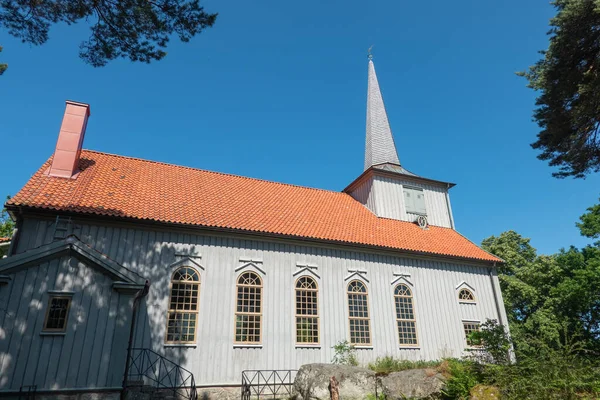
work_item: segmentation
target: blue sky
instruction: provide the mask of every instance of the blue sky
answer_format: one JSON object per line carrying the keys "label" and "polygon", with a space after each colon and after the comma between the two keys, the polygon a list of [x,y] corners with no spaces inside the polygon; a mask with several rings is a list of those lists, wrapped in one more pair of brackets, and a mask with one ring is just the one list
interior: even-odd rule
{"label": "blue sky", "polygon": [[47,45],[30,48],[0,31],[1,58],[10,68],[0,80],[0,135],[3,145],[0,193],[14,194],[53,152],[66,98],[92,104],[84,148],[271,180],[339,191],[362,172],[364,144],[367,73],[366,49],[372,44],[377,72],[402,164],[411,171],[430,178],[458,183],[450,193],[457,230],[478,244],[483,238],[512,229],[529,238],[539,251],[548,254],[571,244],[581,246],[590,241],[580,236],[574,224],[585,209],[599,200],[600,175],[581,180],[551,178],[552,169],[538,159],[529,145],[538,131],[531,118],[535,95],[515,73],[533,63],[547,43],[546,33],[553,10],[547,1],[508,0],[500,2],[469,0],[459,2],[359,1],[204,1],[206,10],[220,12],[215,26],[185,45],[173,40],[166,60],[148,65],[119,60],[97,70],[78,60],[78,44],[88,34],[86,25],[53,27]]}

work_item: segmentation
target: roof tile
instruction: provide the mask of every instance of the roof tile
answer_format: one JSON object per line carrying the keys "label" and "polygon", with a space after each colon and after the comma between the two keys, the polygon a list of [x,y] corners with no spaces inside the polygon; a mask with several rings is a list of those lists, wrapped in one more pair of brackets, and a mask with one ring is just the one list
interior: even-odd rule
{"label": "roof tile", "polygon": [[7,202],[7,206],[23,206],[65,212],[74,212],[198,226],[224,228],[387,248],[399,250],[489,261],[502,261],[477,246],[452,229],[432,226],[425,231],[413,223],[378,217],[346,193],[329,191],[267,181],[86,150],[81,152],[80,173],[76,180],[51,177],[44,173],[50,165],[51,158],[44,164],[16,196]]}

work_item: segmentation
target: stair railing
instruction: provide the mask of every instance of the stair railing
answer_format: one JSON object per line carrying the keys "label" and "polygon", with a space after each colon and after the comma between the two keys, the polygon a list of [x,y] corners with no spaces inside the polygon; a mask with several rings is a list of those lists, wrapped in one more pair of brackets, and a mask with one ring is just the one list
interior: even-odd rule
{"label": "stair railing", "polygon": [[158,389],[163,389],[172,391],[176,400],[184,399],[191,400],[198,400],[197,391],[193,374],[188,370],[159,354],[147,348],[133,348],[131,351],[129,371],[127,381],[136,381],[151,382],[151,385]]}

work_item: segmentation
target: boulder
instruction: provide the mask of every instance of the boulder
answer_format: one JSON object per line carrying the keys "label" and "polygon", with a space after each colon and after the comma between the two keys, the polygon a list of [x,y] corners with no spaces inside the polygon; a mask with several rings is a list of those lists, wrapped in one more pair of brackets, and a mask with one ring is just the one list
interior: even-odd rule
{"label": "boulder", "polygon": [[470,392],[470,400],[496,400],[500,399],[500,392],[498,388],[493,386],[482,385],[480,384],[472,388]]}
{"label": "boulder", "polygon": [[432,369],[414,369],[397,372],[393,372],[380,378],[381,380],[382,391],[388,400],[404,399],[408,398],[421,399],[438,399],[442,398],[442,390],[445,384],[445,379],[443,375]]}
{"label": "boulder", "polygon": [[294,382],[294,394],[298,397],[304,400],[330,400],[329,386],[331,377],[334,376],[339,384],[339,398],[345,400],[363,400],[370,394],[374,394],[376,390],[376,377],[374,372],[368,369],[344,365],[328,364],[306,364],[299,369]]}

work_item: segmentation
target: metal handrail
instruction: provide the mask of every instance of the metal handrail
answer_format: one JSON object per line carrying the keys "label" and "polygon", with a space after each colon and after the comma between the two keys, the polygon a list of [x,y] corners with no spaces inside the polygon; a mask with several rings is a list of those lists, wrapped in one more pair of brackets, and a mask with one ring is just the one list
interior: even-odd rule
{"label": "metal handrail", "polygon": [[297,370],[243,370],[242,375],[241,400],[249,400],[253,394],[258,399],[262,396],[273,396],[273,399],[276,399],[278,395],[284,394],[291,398],[292,392],[292,387]]}
{"label": "metal handrail", "polygon": [[182,398],[190,400],[197,400],[198,396],[193,373],[154,351],[146,348],[133,348],[131,351],[129,371],[127,379],[132,381],[139,380],[145,381],[146,379],[152,382],[157,389],[168,389],[172,391],[176,398]]}

